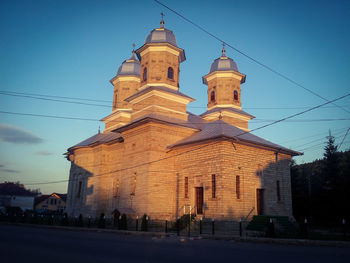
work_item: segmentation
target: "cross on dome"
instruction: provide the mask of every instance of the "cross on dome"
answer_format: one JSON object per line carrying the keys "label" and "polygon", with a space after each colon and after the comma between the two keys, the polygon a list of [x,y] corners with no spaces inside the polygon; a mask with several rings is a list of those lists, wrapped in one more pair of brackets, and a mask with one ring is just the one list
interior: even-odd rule
{"label": "cross on dome", "polygon": [[222,51],[222,57],[226,57],[225,51],[226,52],[225,48],[225,44],[223,41],[222,46],[223,46]]}
{"label": "cross on dome", "polygon": [[164,28],[164,22],[163,17],[166,15],[162,12],[160,14],[161,16],[161,20],[160,25],[161,23],[161,28]]}

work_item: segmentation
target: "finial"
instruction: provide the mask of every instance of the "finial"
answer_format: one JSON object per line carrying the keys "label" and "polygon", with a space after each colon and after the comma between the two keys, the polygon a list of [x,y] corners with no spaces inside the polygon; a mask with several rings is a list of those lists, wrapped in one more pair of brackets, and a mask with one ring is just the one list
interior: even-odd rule
{"label": "finial", "polygon": [[133,48],[132,53],[134,56],[135,52],[135,47],[136,47],[135,43],[132,44]]}
{"label": "finial", "polygon": [[98,129],[98,134],[100,134],[100,125]]}
{"label": "finial", "polygon": [[164,28],[164,22],[163,17],[166,15],[162,12],[160,14],[161,16],[161,20],[160,25],[161,23],[161,28]]}
{"label": "finial", "polygon": [[135,56],[135,46],[136,46],[134,42],[132,45],[133,46],[132,55],[129,60],[137,60]]}
{"label": "finial", "polygon": [[225,51],[226,52],[225,48],[225,44],[223,41],[222,46],[223,46],[222,51],[222,57],[226,57]]}
{"label": "finial", "polygon": [[220,110],[219,120],[222,120],[222,112]]}

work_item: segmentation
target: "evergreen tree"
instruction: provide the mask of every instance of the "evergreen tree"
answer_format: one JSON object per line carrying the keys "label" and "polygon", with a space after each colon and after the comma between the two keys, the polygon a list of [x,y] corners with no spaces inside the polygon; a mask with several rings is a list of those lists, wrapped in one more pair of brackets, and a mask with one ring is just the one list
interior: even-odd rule
{"label": "evergreen tree", "polygon": [[341,201],[339,198],[339,188],[339,164],[337,148],[334,137],[329,131],[329,136],[325,137],[328,139],[326,146],[324,148],[323,171],[322,174],[322,186],[323,186],[321,198],[324,208],[324,213],[329,214],[326,216],[330,222],[339,220],[340,212],[340,208],[339,206]]}
{"label": "evergreen tree", "polygon": [[324,153],[324,184],[325,190],[335,191],[336,181],[337,177],[339,173],[339,167],[337,150],[337,146],[334,144],[335,142],[334,136],[331,135],[331,132],[329,132],[329,136],[325,137],[328,139],[327,144],[324,148],[325,152]]}

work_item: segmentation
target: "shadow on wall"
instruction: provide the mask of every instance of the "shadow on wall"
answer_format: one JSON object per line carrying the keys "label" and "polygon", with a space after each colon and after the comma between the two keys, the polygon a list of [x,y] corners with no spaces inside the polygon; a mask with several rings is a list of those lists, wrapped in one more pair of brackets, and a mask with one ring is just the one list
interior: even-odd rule
{"label": "shadow on wall", "polygon": [[[290,158],[280,159],[280,155],[276,155],[276,162],[270,162],[267,166],[257,165],[255,169],[252,166],[240,167],[234,170],[234,175],[229,177],[231,181],[230,194],[225,191],[224,200],[231,197],[237,201],[232,204],[224,206],[219,204],[221,198],[219,191],[221,190],[220,181],[223,177],[216,174],[216,183],[215,188],[217,199],[211,198],[213,189],[213,180],[207,182],[212,186],[205,185],[205,187],[195,187],[194,203],[197,211],[198,207],[202,207],[202,212],[203,218],[210,218],[215,217],[215,220],[226,220],[230,218],[240,218],[243,220],[247,220],[255,215],[269,215],[293,217],[292,212],[291,182],[290,171]],[[204,196],[198,198],[197,188],[202,188],[204,191]],[[177,190],[177,199],[181,199],[181,192]],[[205,181],[206,174],[201,180]],[[211,209],[218,212],[210,212]],[[227,174],[223,174],[228,178]]]}
{"label": "shadow on wall", "polygon": [[90,172],[82,167],[78,165],[71,161],[71,165],[69,182],[67,198],[67,215],[75,217],[81,214],[84,216],[90,216],[94,217],[95,216],[92,212],[94,199],[93,197],[95,188],[93,183],[89,187],[89,178],[94,177],[93,173]]}

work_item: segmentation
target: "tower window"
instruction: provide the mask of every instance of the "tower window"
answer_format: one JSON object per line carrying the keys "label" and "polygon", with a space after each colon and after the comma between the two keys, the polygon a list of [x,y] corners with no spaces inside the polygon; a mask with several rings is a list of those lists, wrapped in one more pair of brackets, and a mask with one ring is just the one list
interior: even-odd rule
{"label": "tower window", "polygon": [[184,188],[184,197],[187,198],[188,198],[188,177],[185,177]]}
{"label": "tower window", "polygon": [[174,79],[174,71],[172,67],[168,67],[168,78],[170,79]]}
{"label": "tower window", "polygon": [[117,92],[115,92],[114,102],[113,109],[116,109],[117,107],[117,101],[118,95],[117,97]]}
{"label": "tower window", "polygon": [[211,93],[210,97],[210,101],[213,102],[215,102],[215,92],[214,89]]}
{"label": "tower window", "polygon": [[234,94],[234,100],[238,100],[238,93],[235,89]]}
{"label": "tower window", "polygon": [[147,67],[145,67],[143,71],[143,81],[146,81],[147,79]]}

